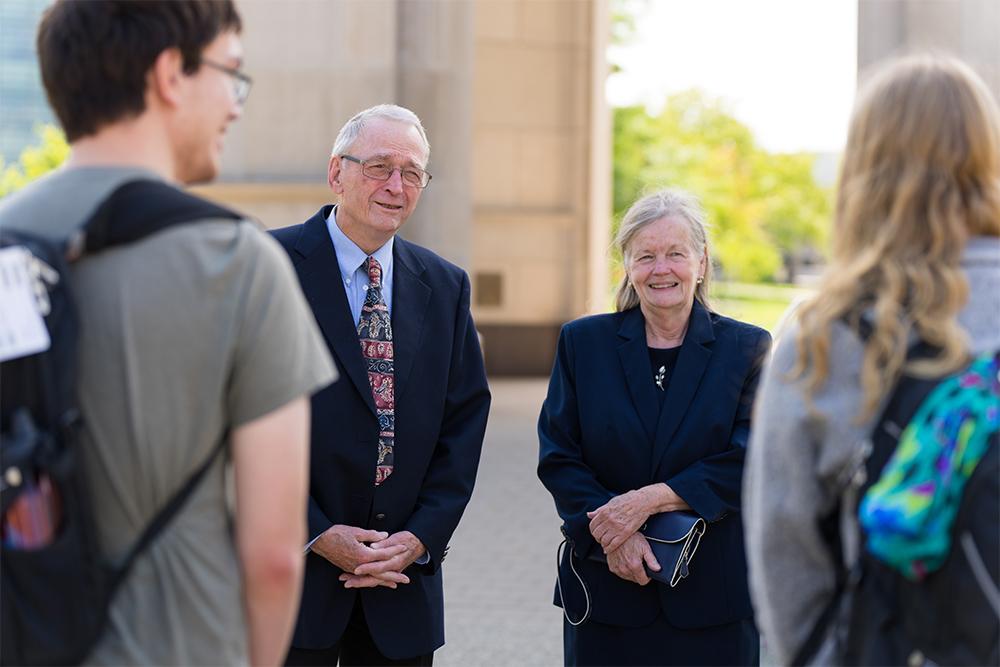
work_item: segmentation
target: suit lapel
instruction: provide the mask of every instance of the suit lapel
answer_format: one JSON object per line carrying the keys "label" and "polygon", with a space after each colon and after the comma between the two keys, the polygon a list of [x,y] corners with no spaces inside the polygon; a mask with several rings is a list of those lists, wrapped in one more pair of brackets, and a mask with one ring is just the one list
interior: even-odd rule
{"label": "suit lapel", "polygon": [[432,290],[421,278],[425,268],[409,246],[407,242],[397,236],[394,243],[393,306],[392,316],[395,394],[397,402],[405,390],[408,377],[422,342],[426,310]]}
{"label": "suit lapel", "polygon": [[356,326],[350,311],[336,254],[327,228],[326,217],[331,207],[325,206],[315,215],[304,223],[302,231],[295,245],[295,251],[303,257],[299,267],[303,291],[313,310],[316,319],[330,348],[335,354],[341,370],[348,375],[370,410],[375,414],[375,409],[365,363],[362,357]]}
{"label": "suit lapel", "polygon": [[640,418],[648,438],[652,440],[655,433],[659,409],[658,398],[655,393],[656,389],[652,380],[648,349],[646,341],[644,318],[639,308],[635,308],[625,313],[618,331],[620,342],[618,349],[620,359],[633,404]]}
{"label": "suit lapel", "polygon": [[695,394],[712,354],[710,343],[714,340],[714,333],[709,314],[697,300],[693,307],[687,332],[679,354],[673,377],[670,379],[656,431],[652,460],[652,469],[655,470],[667,449]]}

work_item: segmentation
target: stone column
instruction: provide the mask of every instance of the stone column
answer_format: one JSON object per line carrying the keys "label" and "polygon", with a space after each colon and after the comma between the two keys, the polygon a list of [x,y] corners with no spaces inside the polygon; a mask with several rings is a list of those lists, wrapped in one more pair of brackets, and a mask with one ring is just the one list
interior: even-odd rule
{"label": "stone column", "polygon": [[221,179],[198,189],[201,193],[260,219],[269,228],[301,223],[335,197],[326,184],[327,164],[334,139],[342,124],[363,108],[396,99],[396,48],[397,0],[367,0],[361,2],[237,0],[243,19],[244,69],[254,78],[254,85],[240,120],[230,126],[226,139]]}
{"label": "stone column", "polygon": [[431,158],[428,169],[434,176],[414,214],[403,230],[403,236],[431,249],[468,270],[472,255],[472,87],[474,46],[474,2],[461,0],[397,0],[397,27],[396,102],[414,111],[421,119],[431,144]]}
{"label": "stone column", "polygon": [[590,50],[589,72],[590,76],[589,151],[589,206],[587,224],[587,289],[584,307],[587,313],[607,312],[611,305],[609,295],[609,252],[611,223],[612,143],[612,115],[605,97],[605,85],[608,74],[607,49],[610,20],[608,2],[595,1],[591,5]]}
{"label": "stone column", "polygon": [[1000,100],[1000,4],[995,0],[859,0],[858,27],[858,73],[863,77],[870,67],[885,58],[923,51],[950,53],[962,59],[980,74],[996,96]]}

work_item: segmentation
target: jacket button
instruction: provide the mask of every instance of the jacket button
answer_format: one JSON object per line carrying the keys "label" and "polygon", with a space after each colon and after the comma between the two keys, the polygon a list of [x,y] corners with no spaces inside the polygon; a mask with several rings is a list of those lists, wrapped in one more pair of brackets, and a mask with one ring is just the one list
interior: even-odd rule
{"label": "jacket button", "polygon": [[377,521],[381,521],[385,520],[386,516],[384,513],[378,513],[374,516]]}

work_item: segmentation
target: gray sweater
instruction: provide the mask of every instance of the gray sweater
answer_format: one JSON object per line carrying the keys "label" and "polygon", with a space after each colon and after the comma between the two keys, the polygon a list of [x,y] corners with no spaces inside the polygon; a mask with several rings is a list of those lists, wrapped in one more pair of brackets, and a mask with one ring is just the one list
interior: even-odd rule
{"label": "gray sweater", "polygon": [[[813,398],[819,416],[810,417],[800,385],[784,378],[797,359],[796,326],[793,319],[776,340],[771,360],[761,379],[745,469],[743,507],[751,592],[758,623],[768,650],[779,664],[788,664],[809,634],[834,589],[834,571],[828,550],[818,531],[818,520],[834,507],[843,487],[861,456],[861,445],[874,424],[854,424],[861,407],[860,370],[863,351],[862,344],[846,326],[835,324],[831,338],[830,376]],[[958,316],[974,353],[1000,346],[1000,239],[981,237],[970,240],[961,263],[970,285],[969,301]]]}

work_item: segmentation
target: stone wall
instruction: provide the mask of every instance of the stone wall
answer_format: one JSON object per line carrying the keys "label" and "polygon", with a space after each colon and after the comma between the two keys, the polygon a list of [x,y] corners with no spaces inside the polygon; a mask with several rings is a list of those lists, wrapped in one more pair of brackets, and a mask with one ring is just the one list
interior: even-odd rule
{"label": "stone wall", "polygon": [[982,76],[996,96],[1000,99],[1000,3],[995,0],[860,0],[858,18],[858,68],[860,77],[872,65],[887,57],[925,50],[950,53],[964,60]]}
{"label": "stone wall", "polygon": [[255,80],[242,120],[230,127],[221,181],[200,191],[259,217],[269,228],[298,223],[332,199],[326,185],[326,167],[332,142],[341,125],[359,109],[389,101],[412,108],[422,119],[433,147],[428,169],[435,177],[402,235],[465,267],[473,278],[473,307],[492,374],[543,374],[550,370],[555,332],[567,320],[608,306],[607,254],[610,204],[610,121],[604,98],[604,48],[608,22],[606,0],[298,0],[288,3],[265,0],[239,0],[244,20],[245,69]]}

